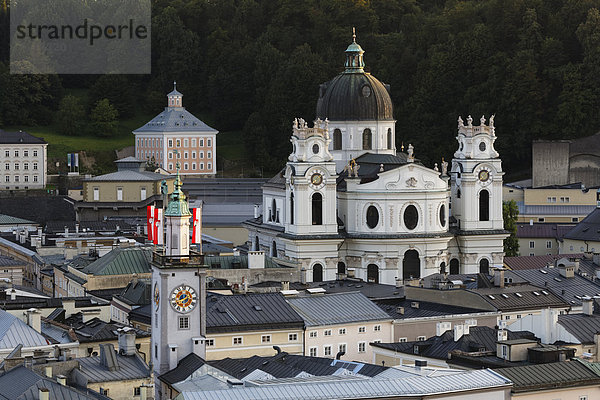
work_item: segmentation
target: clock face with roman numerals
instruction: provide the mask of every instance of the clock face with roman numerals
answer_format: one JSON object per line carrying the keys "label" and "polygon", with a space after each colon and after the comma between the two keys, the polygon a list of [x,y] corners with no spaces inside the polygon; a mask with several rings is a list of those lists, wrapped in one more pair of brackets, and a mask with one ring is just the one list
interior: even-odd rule
{"label": "clock face with roman numerals", "polygon": [[188,312],[195,308],[197,301],[197,294],[195,290],[189,286],[185,285],[180,285],[173,290],[170,297],[170,301],[172,306],[175,310],[179,312],[184,313]]}

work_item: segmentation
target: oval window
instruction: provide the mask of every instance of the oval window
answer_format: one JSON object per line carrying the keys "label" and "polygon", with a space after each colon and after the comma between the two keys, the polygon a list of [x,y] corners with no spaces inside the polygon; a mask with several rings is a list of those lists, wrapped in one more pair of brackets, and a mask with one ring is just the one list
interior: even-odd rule
{"label": "oval window", "polygon": [[371,94],[371,88],[367,85],[366,85],[362,87],[362,96],[365,97],[369,97]]}
{"label": "oval window", "polygon": [[442,204],[439,211],[439,216],[440,224],[443,228],[445,226],[446,218],[445,206],[446,205]]}
{"label": "oval window", "polygon": [[318,144],[314,144],[312,148],[312,150],[314,154],[318,154],[319,152],[319,146]]}
{"label": "oval window", "polygon": [[368,207],[366,217],[366,222],[368,227],[372,229],[373,229],[378,225],[379,219],[379,214],[378,210],[374,205],[373,207],[372,205]]}
{"label": "oval window", "polygon": [[414,205],[410,205],[405,209],[403,218],[405,226],[410,230],[411,230],[415,229],[418,223],[418,213],[417,209]]}
{"label": "oval window", "polygon": [[486,146],[485,142],[480,142],[479,146],[479,150],[482,152],[484,152],[486,150]]}

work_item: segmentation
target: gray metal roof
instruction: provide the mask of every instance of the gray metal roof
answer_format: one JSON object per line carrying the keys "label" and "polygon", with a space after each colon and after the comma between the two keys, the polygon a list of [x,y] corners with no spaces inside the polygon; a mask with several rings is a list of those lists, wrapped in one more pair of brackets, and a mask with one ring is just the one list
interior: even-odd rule
{"label": "gray metal roof", "polygon": [[600,208],[593,207],[589,215],[567,233],[564,237],[567,239],[587,241],[600,241]]}
{"label": "gray metal roof", "polygon": [[134,133],[157,132],[182,132],[218,133],[218,131],[209,126],[189,112],[183,107],[166,107],[163,111],[143,126],[133,131]]}
{"label": "gray metal roof", "polygon": [[361,293],[337,293],[339,294],[313,295],[302,297],[288,298],[287,300],[292,306],[304,319],[307,326],[319,326],[358,322],[384,320],[389,320],[392,318]]}
{"label": "gray metal roof", "polygon": [[496,287],[488,288],[470,289],[468,290],[478,294],[488,302],[501,311],[510,311],[527,310],[551,307],[569,307],[568,302],[549,290],[544,290],[543,284],[537,286],[527,285],[516,285],[503,288]]}
{"label": "gray metal roof", "polygon": [[0,376],[0,398],[4,399],[33,400],[39,400],[39,388],[47,388],[50,393],[50,400],[81,400],[104,399],[108,400],[108,398],[91,391],[80,391],[74,388],[68,386],[64,386],[55,381],[40,375],[28,369],[23,366],[19,366],[11,370]]}
{"label": "gray metal roof", "polygon": [[125,356],[116,354],[116,361],[119,369],[114,371],[109,371],[107,367],[101,365],[99,356],[93,357],[84,357],[78,358],[80,365],[80,372],[87,378],[89,382],[106,382],[148,378],[150,375],[150,371],[139,355],[129,356]]}
{"label": "gray metal roof", "polygon": [[511,387],[511,381],[488,369],[483,370],[467,371],[452,375],[430,377],[422,376],[393,379],[346,379],[324,382],[318,381],[314,383],[304,381],[298,384],[271,384],[262,386],[210,391],[184,392],[176,399],[193,400],[220,400],[225,398],[230,400],[295,399],[309,399],[313,400],[338,398],[349,399],[359,399],[400,396],[413,396],[452,393],[489,388]]}
{"label": "gray metal roof", "polygon": [[600,331],[600,315],[573,314],[569,314],[567,315],[558,315],[558,324],[560,325],[579,340],[582,343],[594,343],[594,335]]}
{"label": "gray metal roof", "polygon": [[517,202],[519,210],[519,215],[563,215],[567,216],[574,215],[587,215],[597,207],[593,205],[526,205],[522,202]]}
{"label": "gray metal roof", "polygon": [[584,253],[577,253],[573,254],[561,254],[551,255],[529,256],[520,256],[504,257],[504,264],[512,270],[535,269],[543,268],[549,265],[554,265],[555,261],[562,258],[578,258],[580,259],[584,257]]}
{"label": "gray metal roof", "polygon": [[0,129],[0,144],[48,144],[43,138],[36,137],[26,132],[21,131],[17,132],[7,132]]}
{"label": "gray metal roof", "polygon": [[125,170],[118,171],[98,176],[84,180],[87,181],[97,182],[104,181],[160,181],[164,179],[168,179],[170,176],[147,171]]}
{"label": "gray metal roof", "polygon": [[532,392],[547,389],[552,389],[577,386],[597,385],[600,384],[600,377],[593,371],[578,360],[561,362],[515,367],[503,368],[497,372],[511,380],[514,384],[513,388],[513,392]]}
{"label": "gray metal roof", "polygon": [[21,218],[15,217],[8,215],[4,214],[0,214],[0,225],[4,225],[25,224],[37,224],[36,222]]}
{"label": "gray metal roof", "polygon": [[566,278],[561,276],[558,268],[542,268],[540,269],[530,269],[513,271],[513,273],[527,280],[534,285],[544,288],[548,292],[553,293],[571,305],[582,305],[581,297],[586,296],[594,297],[600,295],[600,285],[576,274],[571,278]]}
{"label": "gray metal roof", "polygon": [[207,296],[206,317],[207,332],[211,333],[225,331],[231,329],[238,331],[243,330],[290,327],[303,328],[303,319],[286,301],[283,295],[279,293],[265,293],[263,294],[255,294],[224,296],[211,295]]}
{"label": "gray metal roof", "polygon": [[49,344],[48,340],[43,336],[25,323],[14,316],[5,311],[0,309],[0,349],[13,348],[19,344],[21,344],[25,347],[45,346]]}
{"label": "gray metal roof", "polygon": [[4,256],[0,255],[0,266],[22,266],[26,265],[26,262],[19,260],[17,260],[13,258],[8,256]]}
{"label": "gray metal roof", "polygon": [[552,238],[560,240],[576,225],[574,224],[559,224],[536,223],[532,224],[517,224],[517,237],[522,238]]}

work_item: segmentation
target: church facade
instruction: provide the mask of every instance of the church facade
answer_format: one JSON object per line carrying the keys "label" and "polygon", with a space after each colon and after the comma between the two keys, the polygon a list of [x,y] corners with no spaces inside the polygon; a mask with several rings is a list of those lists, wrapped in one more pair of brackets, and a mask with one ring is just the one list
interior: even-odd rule
{"label": "church facade", "polygon": [[413,146],[396,151],[395,124],[389,87],[364,70],[363,51],[354,39],[346,51],[345,71],[320,87],[317,108],[317,119],[311,128],[303,119],[294,119],[291,136],[292,150],[285,168],[263,186],[262,215],[243,224],[249,231],[249,248],[255,251],[263,250],[281,263],[300,268],[307,282],[328,280],[347,275],[367,281],[390,284],[419,278],[435,273],[463,273],[486,272],[503,264],[503,239],[509,235],[503,228],[502,207],[502,170],[500,157],[493,147],[496,139],[493,115],[488,122],[483,116],[476,127],[470,115],[464,122],[459,116],[456,137],[458,144],[450,169],[443,159],[432,168],[422,165],[415,156]]}

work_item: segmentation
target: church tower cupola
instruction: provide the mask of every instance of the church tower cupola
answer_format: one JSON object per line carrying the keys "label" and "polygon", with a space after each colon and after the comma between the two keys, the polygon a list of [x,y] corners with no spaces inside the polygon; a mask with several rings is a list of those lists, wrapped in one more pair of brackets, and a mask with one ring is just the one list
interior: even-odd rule
{"label": "church tower cupola", "polygon": [[356,41],[356,37],[355,28],[353,28],[353,41],[348,47],[345,52],[346,53],[345,72],[348,73],[363,73],[365,64],[363,58],[364,51],[361,47]]}
{"label": "church tower cupola", "polygon": [[179,173],[180,165],[178,161],[177,166],[177,175],[174,184],[174,190],[165,212],[165,224],[167,231],[167,238],[165,248],[167,256],[185,256],[189,255],[189,230],[191,213],[185,195],[181,189],[182,184]]}
{"label": "church tower cupola", "polygon": [[168,107],[183,107],[182,102],[182,97],[183,97],[182,93],[178,92],[176,88],[176,82],[173,82],[174,86],[174,88],[172,92],[171,92],[167,95],[168,99]]}

